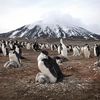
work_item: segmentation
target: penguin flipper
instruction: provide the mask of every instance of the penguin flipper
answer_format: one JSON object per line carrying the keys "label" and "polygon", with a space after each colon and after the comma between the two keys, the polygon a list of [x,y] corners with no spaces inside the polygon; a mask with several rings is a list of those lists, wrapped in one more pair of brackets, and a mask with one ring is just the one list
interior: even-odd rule
{"label": "penguin flipper", "polygon": [[55,60],[49,57],[47,58],[49,59],[43,59],[44,63],[46,66],[55,77],[60,78],[63,76],[63,75],[60,69],[58,64],[57,64]]}

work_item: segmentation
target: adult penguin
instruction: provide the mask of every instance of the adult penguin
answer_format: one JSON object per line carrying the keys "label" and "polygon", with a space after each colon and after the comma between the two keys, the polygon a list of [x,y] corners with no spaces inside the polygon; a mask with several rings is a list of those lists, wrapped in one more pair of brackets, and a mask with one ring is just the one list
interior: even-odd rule
{"label": "adult penguin", "polygon": [[75,46],[74,48],[73,46],[73,56],[80,56],[80,47],[79,46]]}
{"label": "adult penguin", "polygon": [[61,54],[61,50],[62,49],[61,45],[62,47],[61,42],[58,46],[58,54]]}
{"label": "adult penguin", "polygon": [[86,58],[90,58],[90,49],[88,44],[85,44],[84,48],[83,49],[84,57]]}
{"label": "adult penguin", "polygon": [[19,54],[14,50],[12,48],[9,52],[9,61],[15,61],[19,66],[20,67],[21,60],[20,59]]}
{"label": "adult penguin", "polygon": [[97,56],[97,52],[99,51],[98,46],[96,43],[94,46],[94,56]]}
{"label": "adult penguin", "polygon": [[8,54],[8,50],[5,43],[2,43],[1,49],[4,56],[7,56]]}
{"label": "adult penguin", "polygon": [[22,51],[20,45],[15,45],[15,50],[19,56],[21,59],[22,57]]}
{"label": "adult penguin", "polygon": [[99,63],[100,55],[100,45],[97,45],[96,43],[95,48],[95,56],[97,56],[98,60]]}
{"label": "adult penguin", "polygon": [[35,42],[33,46],[34,50],[38,51],[39,49],[39,45],[35,40]]}
{"label": "adult penguin", "polygon": [[50,81],[50,83],[54,83],[62,80],[64,76],[61,71],[58,65],[54,59],[52,59],[49,55],[48,57],[48,52],[44,50],[45,51],[41,51],[41,52],[37,59],[38,63],[38,67],[41,72],[48,77],[49,77]]}
{"label": "adult penguin", "polygon": [[60,38],[61,47],[62,47],[61,51],[61,55],[66,58],[68,57],[67,48],[63,42],[62,38],[61,40]]}

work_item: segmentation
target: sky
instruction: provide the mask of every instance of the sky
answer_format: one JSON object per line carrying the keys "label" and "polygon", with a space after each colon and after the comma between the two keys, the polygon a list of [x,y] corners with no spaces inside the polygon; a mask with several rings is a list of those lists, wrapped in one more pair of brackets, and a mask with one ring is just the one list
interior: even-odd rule
{"label": "sky", "polygon": [[55,23],[55,22],[64,24],[68,25],[67,24],[80,26],[87,29],[88,30],[95,33],[100,34],[100,0],[0,0],[0,33],[7,32],[18,28],[24,25],[25,25],[37,22],[38,21],[44,21],[50,23]]}

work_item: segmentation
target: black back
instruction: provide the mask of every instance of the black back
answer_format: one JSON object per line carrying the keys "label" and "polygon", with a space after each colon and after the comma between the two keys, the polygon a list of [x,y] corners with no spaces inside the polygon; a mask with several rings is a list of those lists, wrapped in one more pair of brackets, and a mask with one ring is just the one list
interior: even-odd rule
{"label": "black back", "polygon": [[48,59],[45,59],[41,60],[45,62],[44,63],[46,66],[50,71],[54,77],[57,77],[57,81],[61,81],[62,80],[64,75],[62,73],[59,66],[56,62],[55,60],[48,56]]}
{"label": "black back", "polygon": [[96,47],[96,51],[97,57],[100,56],[100,45],[97,45]]}

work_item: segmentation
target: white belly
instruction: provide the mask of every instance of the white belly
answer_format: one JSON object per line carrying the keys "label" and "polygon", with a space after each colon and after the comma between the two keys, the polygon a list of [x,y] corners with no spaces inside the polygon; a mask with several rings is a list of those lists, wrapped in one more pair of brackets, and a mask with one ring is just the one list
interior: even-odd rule
{"label": "white belly", "polygon": [[80,54],[78,49],[77,48],[73,48],[73,56],[79,56]]}
{"label": "white belly", "polygon": [[65,49],[63,50],[61,50],[61,54],[62,56],[67,58],[67,50]]}
{"label": "white belly", "polygon": [[44,74],[49,77],[51,83],[55,83],[57,80],[57,78],[52,75],[48,68],[46,68],[46,67],[43,62],[44,61],[39,61],[38,63],[38,67],[40,71]]}
{"label": "white belly", "polygon": [[94,50],[94,56],[97,56],[95,47]]}
{"label": "white belly", "polygon": [[18,63],[19,64],[21,63],[19,61],[15,54],[9,54],[9,61],[14,61]]}
{"label": "white belly", "polygon": [[6,56],[7,55],[6,50],[6,48],[2,48],[3,55]]}
{"label": "white belly", "polygon": [[58,54],[60,54],[61,53],[60,46],[58,48]]}
{"label": "white belly", "polygon": [[86,49],[85,48],[84,53],[85,58],[89,58],[90,56],[90,51]]}

